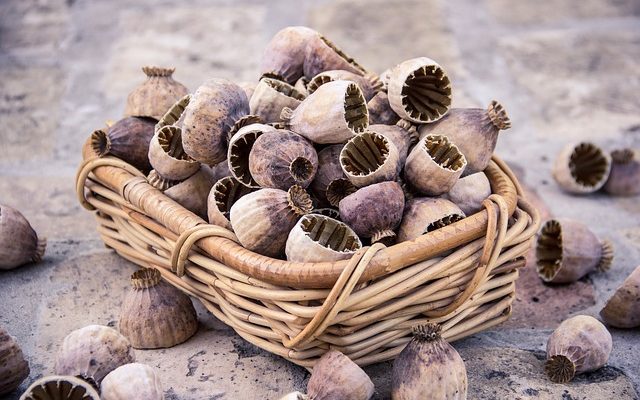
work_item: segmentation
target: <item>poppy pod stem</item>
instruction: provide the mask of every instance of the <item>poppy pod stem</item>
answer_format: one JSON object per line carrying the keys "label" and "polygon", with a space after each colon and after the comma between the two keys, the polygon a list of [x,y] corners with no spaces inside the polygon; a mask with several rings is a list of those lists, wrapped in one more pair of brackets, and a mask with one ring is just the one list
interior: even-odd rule
{"label": "poppy pod stem", "polygon": [[329,183],[326,190],[326,197],[331,206],[338,207],[340,201],[344,198],[358,190],[348,179],[343,178],[339,178],[334,180]]}
{"label": "poppy pod stem", "polygon": [[288,191],[287,194],[287,199],[289,208],[297,215],[302,216],[307,214],[311,212],[313,208],[312,200],[308,193],[301,187],[297,185],[293,185]]}
{"label": "poppy pod stem", "polygon": [[139,290],[149,288],[155,286],[160,283],[161,279],[161,274],[157,269],[153,268],[144,268],[134,272],[131,276],[131,283],[134,289]]}
{"label": "poppy pod stem", "polygon": [[36,250],[31,260],[33,262],[39,262],[41,261],[46,249],[47,241],[48,240],[44,237],[38,237],[37,241]]}
{"label": "poppy pod stem", "polygon": [[99,129],[94,131],[91,135],[91,147],[95,154],[101,157],[105,156],[110,152],[111,148],[111,141],[107,133],[103,130]]}

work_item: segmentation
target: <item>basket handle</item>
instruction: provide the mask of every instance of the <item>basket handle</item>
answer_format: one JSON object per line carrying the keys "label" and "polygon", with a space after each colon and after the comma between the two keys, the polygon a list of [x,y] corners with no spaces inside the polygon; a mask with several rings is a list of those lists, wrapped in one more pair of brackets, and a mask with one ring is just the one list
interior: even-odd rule
{"label": "basket handle", "polygon": [[215,236],[226,238],[238,243],[239,241],[234,233],[226,229],[219,226],[208,224],[201,224],[193,227],[182,232],[176,241],[171,254],[171,267],[173,272],[179,277],[183,277],[185,264],[193,245],[199,240],[206,237]]}

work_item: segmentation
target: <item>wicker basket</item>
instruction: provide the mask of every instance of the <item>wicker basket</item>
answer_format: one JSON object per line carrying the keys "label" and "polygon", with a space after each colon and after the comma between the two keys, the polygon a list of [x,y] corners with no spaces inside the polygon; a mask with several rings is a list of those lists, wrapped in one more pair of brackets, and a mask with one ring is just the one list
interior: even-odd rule
{"label": "wicker basket", "polygon": [[501,160],[494,158],[485,172],[491,182],[493,193],[483,204],[485,209],[460,221],[407,242],[388,247],[378,244],[360,250],[350,260],[328,263],[296,263],[265,257],[240,246],[233,232],[209,224],[148,184],[142,173],[123,161],[113,157],[96,158],[85,145],[84,160],[75,179],[79,201],[87,210],[97,210],[98,231],[106,245],[125,258],[141,266],[158,268],[167,281],[200,300],[208,310],[249,342],[305,367],[312,367],[317,359],[330,348],[339,350],[362,366],[394,358],[409,341],[413,325],[434,321],[442,325],[444,338],[453,341],[497,325],[509,318],[515,293],[515,282],[539,225],[538,212],[523,198],[521,189],[514,175]]}

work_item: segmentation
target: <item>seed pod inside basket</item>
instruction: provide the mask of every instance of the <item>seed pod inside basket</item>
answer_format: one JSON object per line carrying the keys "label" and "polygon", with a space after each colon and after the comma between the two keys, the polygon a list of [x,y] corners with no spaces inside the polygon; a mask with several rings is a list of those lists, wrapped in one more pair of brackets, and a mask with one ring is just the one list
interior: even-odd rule
{"label": "seed pod inside basket", "polygon": [[635,153],[632,149],[626,148],[627,149],[614,150],[611,154],[612,163],[609,176],[603,188],[609,194],[620,196],[631,196],[640,194],[640,161]]}
{"label": "seed pod inside basket", "polygon": [[223,227],[230,230],[232,229],[229,219],[229,215],[231,208],[235,202],[243,196],[252,192],[255,190],[244,185],[232,176],[228,176],[218,180],[211,190],[208,199],[208,205],[207,209],[209,223]]}
{"label": "seed pod inside basket", "polygon": [[265,48],[261,62],[260,71],[262,76],[277,77],[293,85],[303,74],[303,68],[305,57],[306,49],[310,40],[316,36],[317,32],[309,28],[301,26],[291,26],[283,29],[276,33]]}
{"label": "seed pod inside basket", "polygon": [[[331,203],[327,199],[327,188],[334,180],[341,179],[346,179],[339,160],[341,149],[342,151],[343,145],[341,144],[336,144],[324,148],[317,153],[318,159],[318,167],[313,181],[310,186],[312,192],[323,205]],[[333,205],[337,206],[338,202]]]}
{"label": "seed pod inside basket", "polygon": [[463,400],[467,398],[467,388],[468,382],[466,368],[464,362],[456,350],[441,337],[441,326],[430,322],[429,324],[415,327],[413,331],[413,338],[393,362],[391,382],[391,399],[396,400],[414,400],[427,398],[434,399],[458,399]]}
{"label": "seed pod inside basket", "polygon": [[249,167],[249,159],[252,147],[259,136],[267,132],[276,132],[275,128],[271,126],[263,124],[250,124],[239,129],[229,141],[228,154],[227,158],[230,172],[237,180],[248,187],[259,188],[259,185],[251,175]]}
{"label": "seed pod inside basket", "polygon": [[570,193],[579,194],[591,193],[600,189],[606,182],[610,172],[611,164],[611,157],[595,144],[588,142],[582,142],[577,145],[569,144],[560,152],[555,161],[553,169],[553,177],[562,189]]}
{"label": "seed pod inside basket", "polygon": [[0,270],[8,270],[32,262],[36,263],[41,261],[46,248],[46,238],[39,237],[26,218],[17,210],[11,207],[0,204]]}
{"label": "seed pod inside basket", "polygon": [[156,369],[144,364],[138,363],[130,363],[117,368],[106,376],[101,385],[101,400],[128,400],[132,399],[141,400],[164,400],[164,394],[160,378]]}
{"label": "seed pod inside basket", "polygon": [[162,127],[156,131],[150,143],[148,157],[151,164],[157,174],[166,179],[175,181],[185,179],[197,172],[200,167],[200,163],[194,160],[185,153],[182,147],[182,129],[172,125],[168,125]]}
{"label": "seed pod inside basket", "polygon": [[602,272],[608,270],[611,266],[613,258],[613,249],[610,241],[602,241],[585,225],[577,221],[566,219],[551,219],[544,224],[538,236],[536,246],[536,261],[538,274],[543,281],[553,283],[567,283],[574,282],[591,272],[595,270]]}
{"label": "seed pod inside basket", "polygon": [[340,352],[335,350],[330,350],[322,356],[315,365],[307,386],[307,393],[310,399],[323,400],[341,399],[360,400],[368,400],[374,395],[374,385],[368,375],[355,363],[346,356]]}
{"label": "seed pod inside basket", "polygon": [[89,383],[77,377],[71,376],[62,376],[54,375],[41,378],[32,383],[26,391],[21,395],[20,400],[100,400],[100,396],[94,387]]}
{"label": "seed pod inside basket", "polygon": [[361,241],[352,229],[343,223],[325,216],[313,213],[301,217],[289,234],[285,249],[287,260],[297,262],[313,262],[336,261],[350,258],[362,245]]}
{"label": "seed pod inside basket", "polygon": [[358,189],[349,179],[345,178],[339,178],[331,181],[327,187],[326,192],[326,196],[327,200],[332,207],[338,207],[341,200],[350,195],[356,192]]}
{"label": "seed pod inside basket", "polygon": [[151,167],[148,157],[150,142],[153,137],[156,121],[150,118],[127,117],[110,126],[107,131],[101,130],[94,131],[91,138],[92,147],[95,153],[100,156],[104,156],[110,154],[130,164],[136,168],[144,172],[149,171]]}
{"label": "seed pod inside basket", "polygon": [[493,99],[486,110],[479,108],[453,108],[437,122],[423,125],[419,127],[420,138],[434,134],[445,136],[461,150],[467,160],[468,165],[465,171],[465,175],[483,171],[488,165],[493,154],[498,139],[499,131],[511,128],[511,123],[502,105]]}
{"label": "seed pod inside basket", "polygon": [[318,157],[313,145],[301,136],[287,130],[279,130],[261,134],[252,146],[249,156],[249,171],[254,180],[262,187],[268,187],[286,190],[295,184],[305,188],[310,184],[316,173],[318,166]]}
{"label": "seed pod inside basket", "polygon": [[23,381],[29,376],[30,370],[28,362],[25,359],[22,351],[15,337],[11,336],[6,330],[0,327],[0,395],[6,395],[18,388]]}
{"label": "seed pod inside basket", "polygon": [[422,235],[463,219],[466,215],[457,205],[450,201],[442,198],[413,198],[407,202],[402,220],[398,232],[398,242],[412,240]]}
{"label": "seed pod inside basket", "polygon": [[310,80],[307,86],[308,93],[311,94],[317,90],[317,88],[326,83],[338,80],[344,80],[351,81],[357,84],[361,90],[366,101],[368,101],[378,92],[382,89],[382,84],[378,76],[372,73],[368,73],[363,76],[349,71],[339,70],[331,70],[322,72],[317,75]]}
{"label": "seed pod inside basket", "polygon": [[407,157],[404,172],[404,178],[412,187],[424,195],[435,196],[448,192],[455,184],[465,169],[467,164],[466,158],[460,151],[457,146],[450,142],[445,136],[435,135],[428,135],[418,142]]}
{"label": "seed pod inside basket", "polygon": [[258,84],[249,102],[251,113],[257,115],[265,122],[275,122],[280,120],[280,116],[283,108],[287,107],[293,109],[297,107],[306,96],[299,92],[292,86],[285,82],[269,78],[262,78]]}
{"label": "seed pod inside basket", "polygon": [[559,383],[565,383],[571,381],[576,374],[592,371],[600,368],[606,364],[612,349],[612,338],[605,326],[594,318],[586,315],[578,315],[562,322],[549,338],[547,344],[547,359],[544,370],[552,382]]}
{"label": "seed pod inside basket", "polygon": [[378,92],[368,101],[367,106],[369,116],[370,124],[377,124],[392,125],[398,122],[400,118],[390,106],[389,101],[388,94],[384,92]]}
{"label": "seed pod inside basket", "polygon": [[482,202],[492,194],[490,182],[483,172],[479,172],[460,178],[454,185],[449,192],[442,196],[454,203],[463,211],[466,216],[471,215],[483,209]]}
{"label": "seed pod inside basket", "polygon": [[383,182],[360,188],[354,193],[341,200],[339,204],[339,209],[342,220],[356,232],[359,236],[371,238],[372,242],[377,242],[385,238],[391,238],[395,237],[394,229],[398,227],[401,221],[405,204],[403,191],[397,182]]}
{"label": "seed pod inside basket", "polygon": [[438,63],[426,57],[419,57],[402,62],[391,71],[387,90],[390,107],[402,118],[417,123],[426,123],[433,122],[443,117],[451,107],[451,86],[449,78],[446,73]]}
{"label": "seed pod inside basket", "polygon": [[230,220],[233,229],[241,244],[246,248],[269,257],[280,257],[284,252],[288,234],[300,217],[312,211],[312,202],[310,197],[302,187],[294,185],[287,191],[276,189],[262,189],[246,195],[241,198],[231,207]]}
{"label": "seed pod inside basket", "polygon": [[294,110],[284,108],[281,116],[287,128],[305,137],[315,143],[326,144],[343,143],[359,133],[364,132],[368,126],[368,113],[365,101],[361,91],[355,83],[348,81],[333,81],[319,87],[314,93],[310,95]]}
{"label": "seed pod inside basket", "polygon": [[343,70],[365,76],[366,70],[329,40],[317,32],[312,36],[307,44],[306,49],[303,68],[304,70],[304,75],[307,79],[311,79],[320,73],[325,71],[336,70]]}
{"label": "seed pod inside basket", "polygon": [[397,148],[390,139],[383,135],[378,133],[367,131],[349,140],[343,148],[340,154],[340,163],[346,177],[357,187],[361,187],[380,182],[387,181],[392,181],[396,179],[399,169],[399,156]]}
{"label": "seed pod inside basket", "polygon": [[180,83],[174,80],[172,76],[176,68],[166,68],[150,66],[146,66],[141,69],[147,77],[147,80],[132,91],[128,96],[125,111],[125,116],[148,117],[159,120],[174,103],[188,93],[188,89]]}
{"label": "seed pod inside basket", "polygon": [[308,80],[303,76],[297,80],[294,86],[294,87],[297,91],[305,96],[305,97],[309,95],[309,93],[307,89]]}
{"label": "seed pod inside basket", "polygon": [[190,211],[204,219],[207,219],[207,202],[209,193],[215,182],[210,168],[205,165],[201,165],[199,171],[189,177],[189,178],[170,187],[164,191],[165,195],[177,202]]}
{"label": "seed pod inside basket", "polygon": [[368,131],[384,135],[387,138],[393,143],[398,151],[399,162],[398,163],[398,172],[404,167],[408,153],[410,147],[415,144],[418,140],[417,132],[415,127],[405,120],[401,120],[395,125],[384,125],[378,124],[369,126]]}
{"label": "seed pod inside basket", "polygon": [[197,315],[190,298],[180,290],[161,280],[161,274],[157,269],[149,268],[142,268],[131,275],[131,282],[132,288],[127,294],[122,304],[118,326],[120,331],[130,342],[133,347],[139,349],[151,349],[172,347],[185,341],[196,333],[198,326]]}
{"label": "seed pod inside basket", "polygon": [[604,307],[599,313],[606,324],[619,328],[632,328],[640,326],[640,266],[638,266],[625,280],[608,301]]}

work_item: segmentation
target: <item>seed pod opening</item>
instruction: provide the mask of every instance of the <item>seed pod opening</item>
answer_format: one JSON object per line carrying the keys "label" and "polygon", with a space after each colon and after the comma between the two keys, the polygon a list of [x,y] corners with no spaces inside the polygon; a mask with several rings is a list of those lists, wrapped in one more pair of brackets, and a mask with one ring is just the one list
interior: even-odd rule
{"label": "seed pod opening", "polygon": [[325,71],[336,70],[345,70],[360,75],[365,75],[366,70],[329,40],[317,32],[307,43],[303,68],[305,77],[311,79],[320,73]]}
{"label": "seed pod opening", "polygon": [[55,375],[37,379],[22,395],[19,400],[100,400],[100,396],[94,387],[90,384],[74,376],[59,376]]}
{"label": "seed pod opening", "polygon": [[424,234],[438,229],[465,218],[464,212],[455,204],[448,200],[441,198],[413,198],[407,202],[402,220],[398,232],[398,242],[412,240]]}
{"label": "seed pod opening", "polygon": [[276,130],[272,126],[261,124],[250,124],[240,129],[231,139],[229,143],[228,154],[227,158],[230,172],[238,181],[247,186],[253,188],[259,188],[260,186],[251,175],[249,167],[249,161],[251,150],[258,137],[267,132],[273,132]]}
{"label": "seed pod opening", "polygon": [[631,196],[640,194],[640,161],[632,149],[627,148],[625,149],[614,150],[611,154],[612,162],[609,176],[603,188],[607,193],[618,196]]}
{"label": "seed pod opening", "polygon": [[365,132],[347,141],[340,154],[340,163],[346,177],[357,187],[362,187],[371,184],[386,181],[391,181],[396,179],[398,171],[399,155],[396,146],[384,135],[373,132]]}
{"label": "seed pod opening", "polygon": [[285,28],[276,33],[265,48],[260,66],[261,76],[277,77],[291,84],[295,83],[303,74],[303,66],[305,59],[305,55],[308,44],[317,34],[317,32],[309,28],[301,26],[294,26]]}
{"label": "seed pod opening", "polygon": [[288,107],[294,110],[306,96],[299,92],[292,86],[285,82],[268,78],[262,78],[258,84],[249,102],[251,113],[258,115],[264,122],[276,122],[280,120],[280,116],[283,108]]}
{"label": "seed pod opening", "polygon": [[369,126],[368,131],[377,133],[383,135],[393,143],[398,151],[398,173],[404,167],[410,147],[416,143],[418,139],[416,128],[406,120],[401,120],[395,125],[382,125],[378,124]]}
{"label": "seed pod opening", "polygon": [[232,229],[229,219],[229,215],[231,208],[235,202],[243,196],[255,190],[246,186],[241,183],[232,176],[228,176],[218,180],[211,190],[208,199],[208,217],[209,223],[223,227],[230,230]]}
{"label": "seed pod opening", "polygon": [[608,325],[620,328],[632,328],[640,326],[640,265],[630,274],[607,302],[603,309],[600,312],[601,317]]}
{"label": "seed pod opening", "polygon": [[611,162],[610,156],[595,144],[587,142],[583,142],[576,145],[568,145],[562,150],[556,159],[553,170],[553,176],[557,183],[566,191],[570,193],[580,194],[591,193],[597,191],[605,184],[610,172]]}
{"label": "seed pod opening", "polygon": [[338,144],[325,147],[317,153],[318,159],[318,167],[314,179],[311,184],[310,188],[315,197],[319,200],[322,205],[329,204],[327,197],[327,189],[330,183],[337,179],[346,178],[339,161],[340,155],[343,146],[342,144]]}
{"label": "seed pod opening", "polygon": [[159,375],[156,369],[144,364],[138,363],[131,363],[120,367],[108,374],[103,381],[101,387],[101,396],[102,400],[128,400],[132,399],[143,400],[164,400],[164,395]]}
{"label": "seed pod opening", "polygon": [[365,372],[356,364],[346,356],[340,352],[335,350],[330,350],[321,357],[314,367],[311,377],[307,385],[307,392],[310,399],[325,400],[337,399],[366,400],[370,399],[373,395],[375,389],[373,383]]}
{"label": "seed pod opening", "polygon": [[178,180],[174,180],[168,179],[163,177],[154,170],[151,170],[147,177],[147,181],[150,185],[159,190],[164,192],[165,190],[170,188],[176,185],[181,182]]}
{"label": "seed pod opening", "polygon": [[479,172],[460,178],[454,185],[449,192],[442,196],[458,205],[465,215],[471,215],[483,209],[482,202],[492,194],[491,187],[489,180],[483,172]]}
{"label": "seed pod opening", "polygon": [[299,220],[289,234],[286,244],[285,251],[288,260],[298,262],[313,262],[336,261],[350,258],[363,245],[353,230],[341,222],[325,216],[313,213],[304,216]]}
{"label": "seed pod opening", "polygon": [[11,336],[6,330],[0,327],[0,395],[5,395],[13,392],[29,376],[30,370],[28,362],[25,359],[22,351],[15,337]]}
{"label": "seed pod opening", "polygon": [[370,124],[376,124],[393,125],[401,119],[390,106],[388,94],[384,92],[378,92],[367,102],[367,107],[369,114],[369,120]]}
{"label": "seed pod opening", "polygon": [[146,66],[141,69],[147,77],[146,81],[131,92],[128,96],[125,111],[125,116],[146,117],[153,118],[157,120],[161,118],[166,112],[177,100],[186,95],[188,91],[186,87],[172,78],[175,68],[166,68],[150,66]]}
{"label": "seed pod opening", "polygon": [[148,157],[150,162],[156,173],[166,179],[175,181],[185,179],[198,171],[200,164],[185,153],[182,147],[182,129],[171,125],[167,125],[156,131],[150,143]]}
{"label": "seed pod opening", "polygon": [[185,208],[204,219],[207,218],[207,201],[209,193],[214,183],[213,176],[210,168],[205,165],[201,165],[198,171],[185,180],[170,187],[164,191],[165,195],[179,203]]}
{"label": "seed pod opening", "polygon": [[358,189],[349,179],[342,178],[332,180],[327,187],[326,194],[326,198],[329,203],[332,207],[338,207],[341,200],[350,195],[356,192]]}
{"label": "seed pod opening", "polygon": [[36,263],[41,261],[45,251],[47,242],[45,237],[39,237],[26,218],[17,210],[11,207],[0,204],[0,270],[8,270],[32,262]]}
{"label": "seed pod opening", "polygon": [[169,125],[173,125],[181,127],[183,122],[184,112],[186,108],[189,104],[193,95],[187,94],[181,98],[174,103],[160,119],[157,123],[155,127],[156,131],[165,126]]}
{"label": "seed pod opening", "polygon": [[317,90],[317,88],[326,83],[338,80],[344,80],[351,81],[357,84],[361,90],[366,101],[368,101],[378,92],[382,90],[382,84],[378,76],[369,72],[363,76],[348,71],[340,70],[332,70],[330,71],[325,71],[317,75],[310,80],[307,86],[308,93],[311,94]]}
{"label": "seed pod opening", "polygon": [[108,131],[100,130],[94,131],[91,137],[92,148],[97,155],[102,156],[109,154],[121,159],[138,169],[144,172],[151,170],[151,165],[148,158],[149,148],[152,137],[153,138],[156,121],[150,118],[128,117],[117,122],[109,127]]}

